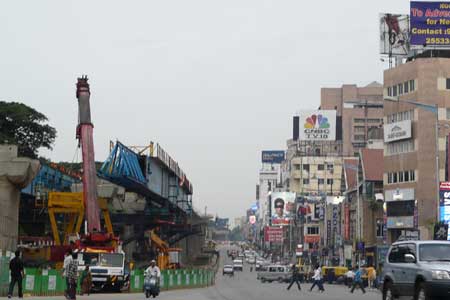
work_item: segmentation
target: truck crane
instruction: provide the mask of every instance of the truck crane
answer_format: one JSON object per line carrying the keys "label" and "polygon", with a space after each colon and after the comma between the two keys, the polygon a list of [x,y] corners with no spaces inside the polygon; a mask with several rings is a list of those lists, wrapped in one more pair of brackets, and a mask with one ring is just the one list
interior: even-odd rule
{"label": "truck crane", "polygon": [[114,235],[110,221],[106,220],[106,231],[102,231],[101,226],[99,200],[97,194],[97,176],[95,164],[93,134],[93,125],[91,121],[90,102],[90,89],[87,76],[83,76],[77,80],[76,88],[76,96],[78,100],[79,122],[76,131],[76,136],[82,149],[83,171],[82,181],[83,183],[83,202],[85,209],[87,228],[87,233],[82,236],[76,243],[76,249],[79,253],[78,258],[80,270],[84,269],[85,265],[89,265],[92,274],[93,288],[99,290],[109,287],[120,291],[126,281],[125,274],[125,259],[123,251],[118,246],[119,240]]}

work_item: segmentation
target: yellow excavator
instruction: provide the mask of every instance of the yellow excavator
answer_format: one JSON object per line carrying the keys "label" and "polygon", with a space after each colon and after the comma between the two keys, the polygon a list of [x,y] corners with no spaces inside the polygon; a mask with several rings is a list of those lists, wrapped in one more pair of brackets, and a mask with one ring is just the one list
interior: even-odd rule
{"label": "yellow excavator", "polygon": [[177,269],[179,266],[179,253],[183,250],[180,248],[173,248],[169,247],[168,243],[162,240],[155,232],[155,230],[150,230],[146,232],[146,233],[152,245],[154,245],[159,252],[157,258],[157,263],[158,267],[162,270],[171,269]]}

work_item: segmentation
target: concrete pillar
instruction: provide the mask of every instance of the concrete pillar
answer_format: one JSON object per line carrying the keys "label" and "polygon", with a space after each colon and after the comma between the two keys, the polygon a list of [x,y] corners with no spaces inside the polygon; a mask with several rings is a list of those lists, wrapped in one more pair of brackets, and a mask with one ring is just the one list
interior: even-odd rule
{"label": "concrete pillar", "polygon": [[13,145],[0,145],[0,249],[4,251],[12,251],[16,250],[18,237],[19,217],[20,191],[30,183],[36,175],[39,169],[40,165],[39,161],[27,158],[17,157],[17,146]]}

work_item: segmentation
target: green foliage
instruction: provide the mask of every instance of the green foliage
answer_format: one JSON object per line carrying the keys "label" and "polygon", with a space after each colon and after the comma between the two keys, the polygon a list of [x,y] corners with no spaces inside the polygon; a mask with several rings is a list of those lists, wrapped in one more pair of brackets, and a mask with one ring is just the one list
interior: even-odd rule
{"label": "green foliage", "polygon": [[56,137],[56,129],[47,124],[48,119],[45,115],[22,103],[0,101],[0,143],[16,144],[18,147],[19,155],[33,158],[37,158],[37,153],[39,148],[43,147],[51,150]]}
{"label": "green foliage", "polygon": [[241,226],[235,226],[231,231],[229,235],[229,239],[232,241],[242,241],[244,240],[244,236],[240,227]]}

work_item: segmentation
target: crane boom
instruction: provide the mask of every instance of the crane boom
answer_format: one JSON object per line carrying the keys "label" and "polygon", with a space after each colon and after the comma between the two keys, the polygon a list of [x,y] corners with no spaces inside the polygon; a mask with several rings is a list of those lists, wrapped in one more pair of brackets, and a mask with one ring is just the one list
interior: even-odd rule
{"label": "crane boom", "polygon": [[77,87],[76,96],[78,100],[79,116],[79,123],[77,127],[77,138],[82,149],[83,169],[83,199],[85,204],[87,225],[89,233],[98,232],[100,231],[100,216],[99,207],[97,199],[97,194],[96,173],[94,152],[93,133],[93,125],[91,121],[90,104],[90,90],[87,76],[83,76],[78,78],[76,86]]}

